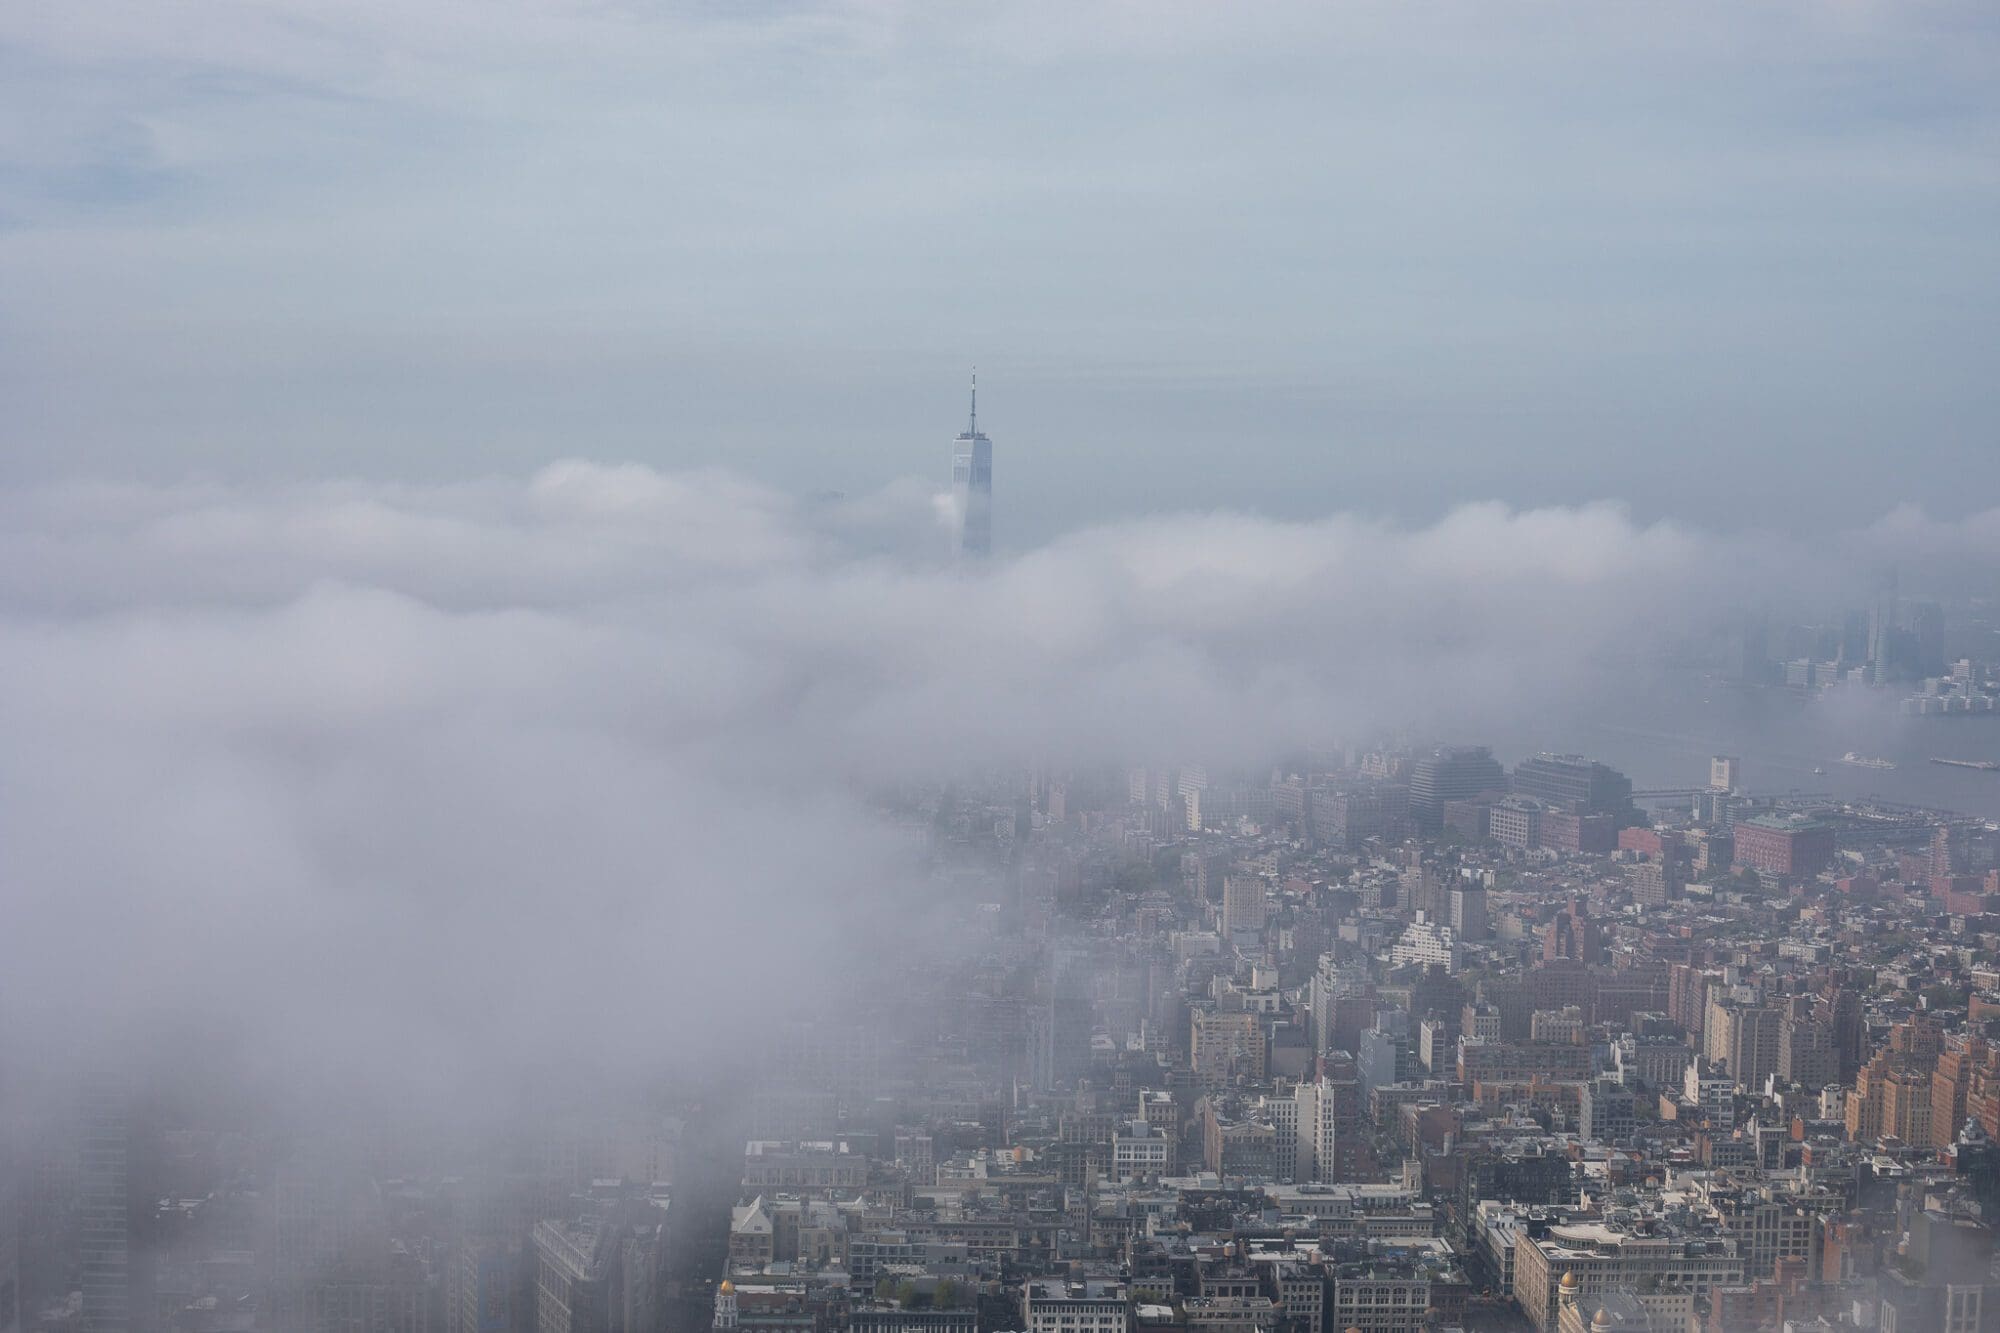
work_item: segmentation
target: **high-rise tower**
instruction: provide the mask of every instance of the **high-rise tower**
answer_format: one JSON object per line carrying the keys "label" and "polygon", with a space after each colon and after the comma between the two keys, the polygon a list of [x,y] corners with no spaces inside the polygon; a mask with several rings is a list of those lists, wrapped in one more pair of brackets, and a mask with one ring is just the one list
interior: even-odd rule
{"label": "high-rise tower", "polygon": [[150,1265],[142,1207],[148,1193],[137,1182],[145,1173],[136,1160],[133,1094],[123,1077],[98,1074],[86,1079],[77,1120],[81,1323],[84,1333],[143,1333],[152,1327]]}
{"label": "high-rise tower", "polygon": [[1886,683],[1891,677],[1894,638],[1897,625],[1897,575],[1893,565],[1881,580],[1870,614],[1869,639],[1868,647],[1871,682],[1878,685]]}
{"label": "high-rise tower", "polygon": [[957,517],[956,552],[960,558],[983,558],[989,554],[991,545],[992,477],[992,448],[990,439],[976,428],[976,370],[972,381],[971,408],[967,430],[955,437],[953,455],[953,495]]}

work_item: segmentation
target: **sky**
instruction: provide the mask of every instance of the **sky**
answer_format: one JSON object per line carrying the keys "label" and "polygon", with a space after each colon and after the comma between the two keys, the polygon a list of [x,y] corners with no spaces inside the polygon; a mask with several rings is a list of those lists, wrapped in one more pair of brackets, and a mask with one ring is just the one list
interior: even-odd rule
{"label": "sky", "polygon": [[7,6],[0,35],[0,482],[518,478],[559,457],[733,471],[785,490],[872,494],[895,479],[941,479],[975,363],[996,448],[999,542],[1017,551],[1101,518],[1219,507],[1310,519],[1342,508],[1426,521],[1465,501],[1632,504],[1639,515],[1726,529],[1866,524],[1903,501],[1956,520],[2000,489],[1992,350],[2000,341],[2000,24],[1988,6],[1905,3],[1598,5],[702,5],[221,0],[190,7],[112,0]]}
{"label": "sky", "polygon": [[[1258,766],[1308,743],[1536,732],[1743,599],[1835,610],[1889,562],[1990,590],[2000,576],[2000,449],[1994,449],[2000,25],[1976,8],[1920,5],[759,5],[105,2],[0,7],[0,788],[0,1085],[19,1060],[87,1062],[188,1034],[280,1085],[368,1085],[445,1103],[553,1048],[599,1062],[707,1053],[822,988],[966,927],[911,871],[909,837],[871,798],[905,780],[1127,762]],[[998,560],[954,569],[937,501],[975,363],[995,453]],[[734,1027],[678,1023],[727,995]]]}

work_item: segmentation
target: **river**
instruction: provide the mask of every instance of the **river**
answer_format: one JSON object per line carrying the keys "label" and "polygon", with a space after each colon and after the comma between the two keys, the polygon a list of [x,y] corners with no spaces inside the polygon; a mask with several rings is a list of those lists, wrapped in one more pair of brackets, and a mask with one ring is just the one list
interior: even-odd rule
{"label": "river", "polygon": [[[1515,759],[1537,747],[1587,754],[1627,773],[1640,790],[1705,786],[1712,754],[1733,754],[1742,760],[1742,785],[1753,794],[1822,793],[1844,799],[1874,798],[2000,820],[2000,774],[1933,764],[1930,757],[2000,761],[2000,715],[1905,717],[1898,712],[1899,692],[1846,690],[1809,698],[1780,688],[1743,686],[1686,674],[1660,674],[1619,702],[1584,709],[1545,732],[1544,738],[1502,758]],[[1895,762],[1894,770],[1859,767],[1839,762],[1847,751]]]}

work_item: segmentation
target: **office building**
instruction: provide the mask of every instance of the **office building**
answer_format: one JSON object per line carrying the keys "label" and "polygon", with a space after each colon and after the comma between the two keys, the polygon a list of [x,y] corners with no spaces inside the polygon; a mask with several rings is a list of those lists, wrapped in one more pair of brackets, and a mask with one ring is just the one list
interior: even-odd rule
{"label": "office building", "polygon": [[970,416],[967,429],[955,438],[953,453],[953,502],[958,529],[956,549],[961,559],[980,559],[990,554],[992,515],[992,447],[990,439],[978,429],[976,415],[976,372],[973,379]]}
{"label": "office building", "polygon": [[1811,1017],[1786,1017],[1780,1023],[1777,1074],[1781,1082],[1810,1089],[1823,1087],[1836,1081],[1840,1073],[1830,1026]]}
{"label": "office building", "polygon": [[1740,1089],[1754,1092],[1762,1087],[1767,1077],[1779,1071],[1781,1013],[1775,1008],[1729,1001],[1721,991],[1711,991],[1704,1020],[1704,1055],[1711,1064],[1723,1063]]}
{"label": "office building", "polygon": [[1605,814],[1622,817],[1632,809],[1632,783],[1625,775],[1605,765],[1577,755],[1543,754],[1519,763],[1512,776],[1512,791],[1541,801],[1553,808],[1572,814]]}
{"label": "office building", "polygon": [[1631,1138],[1637,1128],[1635,1094],[1615,1079],[1600,1078],[1583,1084],[1579,1107],[1579,1132],[1583,1138],[1610,1144],[1623,1144]]}
{"label": "office building", "polygon": [[1135,1178],[1154,1179],[1168,1172],[1173,1162],[1173,1144],[1167,1133],[1141,1119],[1134,1119],[1113,1135],[1111,1179],[1121,1181]]}
{"label": "office building", "polygon": [[1300,1084],[1294,1091],[1296,1138],[1295,1179],[1304,1182],[1326,1182],[1347,1178],[1361,1136],[1362,1111],[1359,1079],[1322,1078]]}
{"label": "office building", "polygon": [[1746,1268],[1735,1240],[1717,1233],[1682,1235],[1660,1225],[1645,1232],[1625,1230],[1599,1222],[1549,1226],[1545,1237],[1517,1237],[1513,1294],[1523,1313],[1535,1327],[1549,1333],[1555,1331],[1564,1292],[1591,1299],[1613,1291],[1675,1291],[1701,1298],[1717,1287],[1739,1284]]}
{"label": "office building", "polygon": [[1195,1010],[1191,1016],[1190,1039],[1190,1065],[1196,1081],[1207,1087],[1221,1087],[1240,1077],[1260,1080],[1264,1076],[1266,1043],[1255,1014],[1241,1011]]}
{"label": "office building", "polygon": [[1519,850],[1534,850],[1542,846],[1542,822],[1545,810],[1541,802],[1525,797],[1511,796],[1488,808],[1487,821],[1488,835],[1503,846]]}
{"label": "office building", "polygon": [[1096,1278],[1073,1282],[1057,1278],[1037,1278],[1025,1283],[1023,1296],[1025,1333],[1126,1333],[1129,1323],[1129,1301],[1124,1283]]}
{"label": "office building", "polygon": [[1453,929],[1428,919],[1426,913],[1418,912],[1416,918],[1399,936],[1389,952],[1391,965],[1397,967],[1413,964],[1441,967],[1448,972],[1456,972],[1461,957]]}
{"label": "office building", "polygon": [[1413,767],[1409,784],[1409,802],[1411,813],[1425,830],[1434,831],[1441,827],[1444,806],[1448,802],[1466,800],[1487,792],[1503,792],[1507,787],[1506,773],[1487,747],[1442,747],[1418,760]]}
{"label": "office building", "polygon": [[81,1317],[82,1333],[142,1333],[152,1327],[148,1258],[144,1250],[145,1227],[139,1209],[144,1193],[136,1183],[134,1107],[129,1086],[117,1076],[96,1076],[86,1081],[79,1114],[78,1181]]}
{"label": "office building", "polygon": [[1883,576],[1870,612],[1868,647],[1869,680],[1879,686],[1891,678],[1897,614],[1897,575],[1893,568]]}
{"label": "office building", "polygon": [[1450,889],[1450,924],[1458,940],[1469,942],[1485,941],[1491,935],[1487,904],[1487,890],[1482,885],[1462,880]]}
{"label": "office building", "polygon": [[1225,878],[1222,922],[1225,933],[1233,935],[1239,932],[1258,933],[1265,929],[1269,897],[1268,885],[1262,877],[1251,875],[1230,875]]}
{"label": "office building", "polygon": [[1802,878],[1818,874],[1832,863],[1835,852],[1835,832],[1830,825],[1804,815],[1761,815],[1736,822],[1734,830],[1734,865],[1785,878]]}

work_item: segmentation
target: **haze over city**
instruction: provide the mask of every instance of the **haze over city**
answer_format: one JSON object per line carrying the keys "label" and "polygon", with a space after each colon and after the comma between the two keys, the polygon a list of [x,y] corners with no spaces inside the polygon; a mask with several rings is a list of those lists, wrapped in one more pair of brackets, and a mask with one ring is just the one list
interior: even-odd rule
{"label": "haze over city", "polygon": [[0,1333],[1566,1333],[2000,1331],[2000,389],[2000,20],[1971,5],[819,5],[105,3],[0,12]]}

